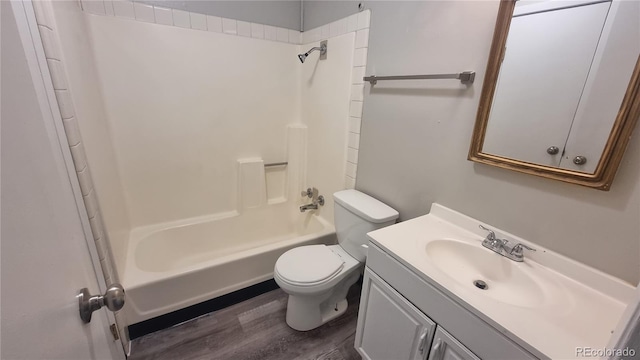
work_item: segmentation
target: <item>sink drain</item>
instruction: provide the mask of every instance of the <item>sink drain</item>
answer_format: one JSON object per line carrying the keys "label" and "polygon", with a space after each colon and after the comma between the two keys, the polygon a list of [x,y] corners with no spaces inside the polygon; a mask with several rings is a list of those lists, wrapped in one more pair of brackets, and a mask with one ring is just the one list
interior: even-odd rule
{"label": "sink drain", "polygon": [[479,280],[475,280],[473,283],[476,287],[482,290],[486,290],[488,289],[488,285],[485,281]]}

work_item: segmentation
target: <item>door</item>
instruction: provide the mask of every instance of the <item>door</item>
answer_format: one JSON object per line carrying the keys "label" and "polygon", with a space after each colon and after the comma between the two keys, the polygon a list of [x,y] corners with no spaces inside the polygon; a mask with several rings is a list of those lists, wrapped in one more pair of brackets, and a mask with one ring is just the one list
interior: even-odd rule
{"label": "door", "polygon": [[409,360],[426,359],[435,330],[436,324],[381,279],[367,268],[365,272],[356,336],[355,347],[363,358],[369,360]]}
{"label": "door", "polygon": [[85,324],[80,320],[77,293],[85,286],[94,294],[98,293],[98,275],[92,263],[80,214],[85,208],[78,208],[66,160],[70,159],[69,148],[61,143],[46,93],[45,83],[38,64],[27,18],[27,6],[21,2],[1,1],[1,133],[0,137],[1,177],[0,192],[1,250],[0,254],[1,292],[1,358],[13,359],[125,359],[122,346],[112,338],[105,310],[95,312],[91,323]]}
{"label": "door", "polygon": [[451,335],[442,328],[443,327],[438,326],[433,340],[433,344],[430,353],[429,360],[481,360]]}

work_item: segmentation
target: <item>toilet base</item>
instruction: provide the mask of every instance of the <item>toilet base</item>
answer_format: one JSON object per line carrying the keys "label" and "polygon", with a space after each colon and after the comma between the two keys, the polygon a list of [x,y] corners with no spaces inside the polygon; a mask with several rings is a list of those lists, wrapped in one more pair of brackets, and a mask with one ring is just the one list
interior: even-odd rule
{"label": "toilet base", "polygon": [[340,316],[345,313],[348,307],[348,301],[345,299],[340,301],[322,313],[322,322],[323,324],[336,318]]}
{"label": "toilet base", "polygon": [[308,295],[296,295],[290,294],[288,300],[286,316],[286,322],[292,328],[299,331],[308,331],[316,328],[344,314],[348,306],[346,296],[349,289],[359,278],[360,272],[355,271],[333,288],[323,293]]}

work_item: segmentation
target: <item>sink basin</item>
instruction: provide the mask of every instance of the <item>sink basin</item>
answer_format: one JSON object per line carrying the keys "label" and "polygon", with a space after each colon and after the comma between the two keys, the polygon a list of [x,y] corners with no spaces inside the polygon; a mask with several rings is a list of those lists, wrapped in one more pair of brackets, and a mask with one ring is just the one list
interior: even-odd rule
{"label": "sink basin", "polygon": [[444,239],[431,241],[425,245],[428,261],[446,275],[468,289],[482,295],[490,297],[497,301],[521,307],[537,307],[543,304],[545,299],[545,293],[542,288],[531,274],[526,263],[517,263],[479,245],[455,240]]}
{"label": "sink basin", "polygon": [[[527,240],[435,203],[428,214],[367,233],[371,243],[366,264],[394,287],[428,315],[435,316],[442,326],[452,331],[465,332],[472,338],[471,325],[460,317],[452,317],[443,305],[438,305],[436,293],[440,293],[489,324],[512,341],[528,350],[534,357],[542,359],[563,359],[576,358],[576,346],[588,346],[594,349],[606,348],[627,306],[637,295],[636,287],[538,245],[536,253],[526,253],[524,262],[514,262],[480,245],[486,234],[478,225],[490,228],[511,244],[520,243],[531,244]],[[474,280],[483,280],[488,286],[484,291],[474,285]],[[402,276],[404,269],[409,274]]]}

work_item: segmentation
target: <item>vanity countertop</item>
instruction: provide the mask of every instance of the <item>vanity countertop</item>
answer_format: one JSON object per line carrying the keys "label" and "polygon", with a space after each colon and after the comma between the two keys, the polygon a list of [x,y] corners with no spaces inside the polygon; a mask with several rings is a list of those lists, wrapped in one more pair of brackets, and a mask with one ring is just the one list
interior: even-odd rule
{"label": "vanity countertop", "polygon": [[[435,287],[525,348],[533,348],[539,353],[552,359],[577,358],[576,347],[605,348],[627,304],[633,296],[635,288],[631,285],[597,270],[437,204],[433,204],[430,214],[368,233],[371,240],[391,256],[410,269],[425,281]],[[479,228],[479,224],[493,229],[498,237],[525,244],[537,248],[537,252],[526,252],[524,262],[514,262],[480,245],[487,233]],[[448,243],[472,250],[469,263],[436,259],[428,256],[451,256],[440,252],[428,254],[428,250],[436,248],[437,242]],[[470,275],[486,279],[490,286],[486,291],[476,288],[471,280],[467,281]],[[498,275],[493,267],[488,270],[479,263],[487,260],[498,265]]]}

